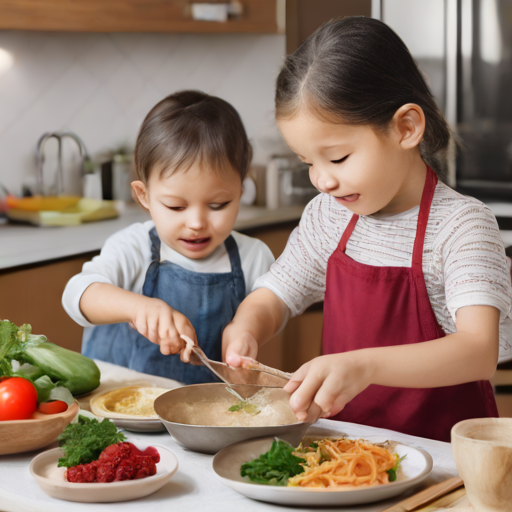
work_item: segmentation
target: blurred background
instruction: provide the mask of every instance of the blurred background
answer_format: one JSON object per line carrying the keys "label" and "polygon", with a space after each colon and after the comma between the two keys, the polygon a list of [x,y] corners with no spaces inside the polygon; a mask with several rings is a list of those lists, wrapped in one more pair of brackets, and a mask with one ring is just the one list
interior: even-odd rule
{"label": "blurred background", "polygon": [[[236,229],[263,239],[278,257],[306,204],[317,192],[309,182],[307,170],[286,148],[274,124],[274,82],[286,54],[294,51],[302,41],[324,22],[337,16],[370,15],[387,23],[402,37],[424,73],[438,103],[465,148],[460,152],[452,148],[447,181],[453,188],[486,201],[497,217],[505,245],[512,245],[512,0],[244,0],[199,2],[194,0],[45,0],[0,0],[0,224],[0,316],[20,324],[26,322],[56,343],[80,351],[81,331],[63,312],[59,301],[66,282],[98,251],[108,236],[126,225],[149,218],[132,200],[129,184],[133,177],[132,152],[141,120],[155,103],[176,90],[194,88],[224,98],[239,111],[254,149],[254,159]],[[318,304],[290,322],[277,341],[262,353],[263,362],[290,371],[320,352],[322,305]],[[499,392],[512,391],[511,364],[498,375]]]}

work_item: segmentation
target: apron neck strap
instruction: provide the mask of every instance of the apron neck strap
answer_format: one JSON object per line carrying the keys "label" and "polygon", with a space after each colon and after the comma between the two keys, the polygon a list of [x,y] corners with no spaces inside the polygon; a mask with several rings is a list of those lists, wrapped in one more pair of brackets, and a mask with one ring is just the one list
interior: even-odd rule
{"label": "apron neck strap", "polygon": [[151,242],[151,255],[152,261],[156,261],[159,262],[160,260],[160,256],[161,242],[156,230],[156,227],[153,227],[149,233]]}
{"label": "apron neck strap", "polygon": [[224,243],[230,260],[231,266],[232,271],[236,269],[241,269],[241,261],[237,245],[234,237],[230,234]]}
{"label": "apron neck strap", "polygon": [[338,247],[341,252],[345,252],[347,243],[351,235],[358,220],[359,216],[360,215],[354,214],[353,214],[342,236],[338,245]]}
{"label": "apron neck strap", "polygon": [[426,231],[431,205],[438,179],[434,171],[427,165],[427,172],[426,179],[421,199],[414,245],[412,263],[412,268],[416,269],[422,273],[422,266],[423,250]]}

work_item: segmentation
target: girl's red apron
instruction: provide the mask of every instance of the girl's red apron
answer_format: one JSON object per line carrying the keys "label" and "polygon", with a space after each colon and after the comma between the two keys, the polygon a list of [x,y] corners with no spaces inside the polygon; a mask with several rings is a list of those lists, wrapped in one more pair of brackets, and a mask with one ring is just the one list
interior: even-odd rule
{"label": "girl's red apron", "polygon": [[[323,354],[331,354],[366,348],[409,344],[431,340],[446,336],[438,323],[428,297],[422,269],[423,246],[430,208],[437,181],[435,173],[429,167],[421,201],[411,267],[379,267],[365,265],[348,257],[344,251],[359,216],[353,215],[335,251],[328,260],[324,307]],[[457,421],[477,417],[497,417],[498,413],[491,385],[487,380],[453,386],[425,389],[397,388],[371,385],[351,401],[334,419],[395,430],[417,436],[450,442],[450,429]]]}

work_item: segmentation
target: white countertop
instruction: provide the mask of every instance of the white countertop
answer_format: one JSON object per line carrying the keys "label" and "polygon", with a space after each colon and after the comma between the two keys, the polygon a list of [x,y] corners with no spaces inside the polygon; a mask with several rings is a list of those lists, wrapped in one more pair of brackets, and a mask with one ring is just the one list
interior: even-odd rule
{"label": "white countertop", "polygon": [[[40,227],[18,224],[8,224],[0,225],[0,269],[6,269],[24,265],[44,262],[99,250],[110,235],[136,222],[143,222],[150,219],[149,213],[133,203],[124,209],[120,216],[116,219],[93,222],[71,227]],[[300,219],[304,206],[285,207],[273,210],[262,207],[250,206],[241,206],[235,226],[235,230],[243,230],[271,225]]]}
{"label": "white countertop", "polygon": [[[4,512],[56,512],[83,511],[108,512],[115,511],[138,512],[142,509],[146,512],[180,511],[195,512],[207,512],[284,511],[292,508],[250,500],[224,485],[212,470],[212,456],[193,452],[183,448],[167,433],[142,434],[125,432],[129,440],[137,444],[137,440],[149,444],[160,444],[170,449],[179,460],[179,471],[161,490],[152,495],[134,501],[103,504],[87,504],[66,502],[51,498],[39,488],[29,471],[29,463],[38,452],[0,457],[0,509]],[[353,439],[379,435],[425,450],[433,457],[434,465],[431,475],[419,486],[396,498],[374,504],[357,506],[343,509],[361,512],[379,512],[430,485],[457,475],[450,444],[411,436],[381,429],[330,420],[321,420],[307,431],[311,434],[328,435],[326,428],[333,436],[345,434]],[[112,365],[98,362],[102,375],[102,385],[110,379],[118,381],[124,378],[138,378],[152,381],[153,377]],[[165,381],[169,383],[169,388],[176,387],[176,381],[158,378],[158,385],[166,388]],[[311,512],[318,509],[300,507],[303,512]]]}

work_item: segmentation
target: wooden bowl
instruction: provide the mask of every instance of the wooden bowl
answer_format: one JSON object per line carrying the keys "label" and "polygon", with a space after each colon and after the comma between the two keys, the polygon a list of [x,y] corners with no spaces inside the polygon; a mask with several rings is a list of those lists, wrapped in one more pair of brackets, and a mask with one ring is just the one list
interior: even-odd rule
{"label": "wooden bowl", "polygon": [[480,418],[467,420],[457,423],[452,429],[451,433],[452,449],[457,468],[461,477],[464,481],[468,498],[477,512],[510,512],[512,505],[512,418]]}
{"label": "wooden bowl", "polygon": [[79,404],[75,401],[66,411],[56,414],[45,414],[37,412],[33,414],[33,418],[25,420],[0,421],[0,455],[12,454],[36,450],[44,447],[55,441],[65,428],[77,415],[79,411]]}

